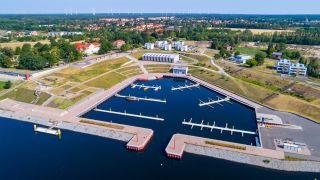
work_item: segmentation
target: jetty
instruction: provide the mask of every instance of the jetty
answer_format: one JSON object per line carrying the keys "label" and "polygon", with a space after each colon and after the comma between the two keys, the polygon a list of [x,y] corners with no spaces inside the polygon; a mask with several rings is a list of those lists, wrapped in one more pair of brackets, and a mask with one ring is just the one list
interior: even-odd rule
{"label": "jetty", "polygon": [[206,128],[211,129],[211,133],[213,129],[220,130],[222,134],[223,131],[227,131],[231,132],[231,136],[234,132],[239,133],[241,133],[243,137],[245,135],[243,134],[255,135],[258,133],[250,131],[235,129],[234,126],[232,128],[228,128],[228,126],[227,122],[225,127],[220,127],[215,125],[215,121],[211,126],[208,122],[208,124],[203,124],[203,119],[201,123],[193,123],[191,118],[189,121],[184,120],[182,123],[184,125],[188,125],[192,127],[190,128],[196,127],[200,127],[201,129]]}
{"label": "jetty", "polygon": [[200,84],[198,83],[189,85],[182,86],[174,87],[173,86],[171,90],[174,91],[178,90],[182,91],[184,89],[190,89],[191,91],[191,88],[196,87],[198,87],[199,89]]}
{"label": "jetty", "polygon": [[155,86],[157,85],[152,86],[148,86],[143,84],[139,85],[141,84],[133,84],[135,83],[131,84],[132,89],[133,88],[137,88],[136,87],[140,89],[141,88],[145,89],[143,90],[153,89],[155,91],[161,90],[161,86]]}
{"label": "jetty", "polygon": [[122,115],[127,116],[140,118],[145,119],[156,120],[160,121],[164,121],[164,118],[161,118],[157,116],[155,117],[149,116],[145,116],[141,114],[143,113],[137,114],[132,114],[125,112],[127,111],[122,112],[112,111],[111,109],[109,110],[96,109],[98,108],[94,109],[94,111],[107,113],[111,114]]}
{"label": "jetty", "polygon": [[143,98],[139,97],[131,96],[130,95],[126,96],[118,94],[116,94],[115,97],[123,98],[127,99],[131,98],[129,99],[133,99],[139,101],[141,100],[144,101],[156,102],[165,103],[167,102],[166,99],[162,100],[163,99],[148,98],[147,97]]}
{"label": "jetty", "polygon": [[225,102],[227,102],[231,104],[233,104],[229,101],[231,100],[229,97],[223,98],[218,97],[218,100],[213,100],[209,98],[208,97],[209,101],[207,102],[203,102],[202,100],[198,100],[200,101],[199,105],[200,107],[205,106],[209,106],[215,104],[219,104],[217,105],[224,106],[220,103]]}

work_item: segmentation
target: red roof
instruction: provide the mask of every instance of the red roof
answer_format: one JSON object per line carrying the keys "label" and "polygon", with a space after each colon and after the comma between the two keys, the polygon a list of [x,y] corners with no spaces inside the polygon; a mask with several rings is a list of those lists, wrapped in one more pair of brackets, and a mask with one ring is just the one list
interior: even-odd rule
{"label": "red roof", "polygon": [[95,46],[100,46],[100,44],[96,42],[92,42],[94,43],[76,43],[75,45],[77,50],[80,50],[87,49],[91,44]]}
{"label": "red roof", "polygon": [[122,40],[118,40],[114,41],[114,43],[124,43],[126,41]]}

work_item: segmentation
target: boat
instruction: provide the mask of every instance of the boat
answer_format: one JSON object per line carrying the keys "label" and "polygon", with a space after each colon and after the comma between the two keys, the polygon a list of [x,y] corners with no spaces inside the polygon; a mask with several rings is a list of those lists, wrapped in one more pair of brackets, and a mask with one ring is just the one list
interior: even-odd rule
{"label": "boat", "polygon": [[126,100],[131,101],[139,101],[139,98],[132,96],[128,96],[127,95]]}

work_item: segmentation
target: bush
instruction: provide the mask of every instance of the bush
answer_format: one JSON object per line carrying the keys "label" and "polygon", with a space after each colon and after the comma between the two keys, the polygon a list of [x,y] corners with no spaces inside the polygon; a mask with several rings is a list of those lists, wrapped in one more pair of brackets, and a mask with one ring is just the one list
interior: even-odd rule
{"label": "bush", "polygon": [[5,89],[10,89],[12,86],[12,82],[11,81],[7,81],[7,83],[6,81],[3,87]]}
{"label": "bush", "polygon": [[248,66],[253,67],[257,65],[259,63],[254,59],[249,59],[251,60],[247,60],[246,63]]}

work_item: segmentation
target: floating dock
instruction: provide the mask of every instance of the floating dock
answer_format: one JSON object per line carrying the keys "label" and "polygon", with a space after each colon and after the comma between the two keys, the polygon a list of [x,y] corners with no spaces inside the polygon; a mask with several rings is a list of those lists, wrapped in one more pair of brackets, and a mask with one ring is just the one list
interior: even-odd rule
{"label": "floating dock", "polygon": [[228,128],[228,124],[227,123],[225,127],[220,127],[215,125],[215,123],[212,125],[211,126],[208,122],[207,126],[206,124],[203,124],[203,120],[200,124],[198,123],[192,123],[192,119],[189,120],[191,121],[185,121],[185,120],[181,123],[184,125],[188,125],[192,127],[190,128],[196,127],[200,127],[201,129],[206,128],[211,129],[211,133],[213,129],[216,129],[221,131],[222,134],[223,131],[227,131],[231,132],[231,136],[234,132],[239,133],[241,133],[243,137],[244,134],[256,135],[257,134],[256,132],[241,130],[233,128],[235,127],[231,128]]}
{"label": "floating dock", "polygon": [[114,114],[127,116],[140,118],[145,119],[149,119],[153,120],[164,121],[164,119],[157,116],[155,117],[149,116],[145,116],[140,113],[141,114],[132,114],[128,113],[125,111],[126,112],[122,112],[112,111],[110,108],[110,110],[94,109],[94,111],[103,112],[111,114]]}
{"label": "floating dock", "polygon": [[115,97],[117,97],[129,99],[129,98],[132,99],[139,101],[141,100],[143,101],[147,101],[156,102],[165,103],[167,102],[165,98],[165,100],[160,99],[148,98],[146,97],[144,98],[132,96],[128,95],[130,96],[125,96],[118,94],[116,94]]}
{"label": "floating dock", "polygon": [[53,129],[53,127],[48,128],[42,127],[37,127],[35,124],[34,127],[34,131],[36,132],[48,134],[58,136],[61,134],[60,129]]}
{"label": "floating dock", "polygon": [[132,89],[133,88],[137,88],[136,87],[140,89],[141,88],[145,89],[143,90],[153,89],[155,91],[161,90],[161,86],[155,86],[157,85],[152,86],[148,86],[143,84],[139,85],[140,84],[131,84]]}
{"label": "floating dock", "polygon": [[209,98],[208,97],[209,101],[208,102],[204,102],[200,100],[198,101],[200,101],[199,105],[200,107],[205,106],[209,106],[215,104],[219,104],[217,105],[224,106],[220,103],[225,102],[227,102],[231,104],[233,103],[230,102],[230,98],[229,97],[223,98],[218,97],[218,100],[213,100]]}
{"label": "floating dock", "polygon": [[171,91],[172,89],[172,91],[181,90],[182,91],[184,89],[190,89],[191,91],[191,88],[196,87],[198,87],[199,89],[200,84],[198,83],[195,84],[182,86],[176,87],[172,87]]}

